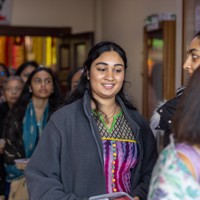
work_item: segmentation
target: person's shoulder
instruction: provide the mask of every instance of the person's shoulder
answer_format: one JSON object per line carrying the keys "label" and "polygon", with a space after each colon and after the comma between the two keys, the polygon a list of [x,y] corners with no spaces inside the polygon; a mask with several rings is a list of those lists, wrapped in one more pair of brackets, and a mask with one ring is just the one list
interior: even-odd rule
{"label": "person's shoulder", "polygon": [[186,88],[185,86],[183,86],[179,87],[176,91],[176,96],[182,95]]}
{"label": "person's shoulder", "polygon": [[168,100],[164,100],[164,101],[160,103],[156,109],[157,112],[161,114],[167,109],[167,110],[170,109],[174,110],[181,96],[184,92],[185,88],[184,86],[180,87],[176,90],[176,95],[172,98]]}
{"label": "person's shoulder", "polygon": [[169,128],[171,126],[171,122],[172,118],[173,117],[176,110],[177,105],[185,89],[185,87],[179,87],[176,92],[176,96],[168,100],[161,101],[155,109],[151,117],[150,121],[150,125],[153,131],[155,128],[155,133],[157,129],[161,130],[165,130]]}
{"label": "person's shoulder", "polygon": [[77,101],[71,103],[63,106],[55,111],[51,116],[51,119],[56,120],[56,121],[69,116],[73,116],[74,113],[78,111],[76,110],[79,110],[81,104],[81,100],[77,100]]}

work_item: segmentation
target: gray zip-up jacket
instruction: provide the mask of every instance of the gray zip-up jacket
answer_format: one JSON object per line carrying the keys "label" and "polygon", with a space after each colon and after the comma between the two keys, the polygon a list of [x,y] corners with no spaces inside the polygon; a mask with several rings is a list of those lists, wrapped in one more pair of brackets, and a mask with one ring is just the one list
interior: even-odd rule
{"label": "gray zip-up jacket", "polygon": [[[106,193],[106,184],[104,172],[104,166],[102,140],[97,126],[92,114],[90,103],[90,99],[87,93],[86,93],[83,98],[61,108],[52,115],[45,129],[26,169],[25,172],[29,194],[31,200],[75,200],[87,199],[92,196]],[[141,200],[145,200],[147,196],[150,179],[153,167],[157,159],[157,155],[155,139],[147,123],[138,112],[126,108],[120,97],[116,97],[130,125],[132,130],[136,135],[137,140],[139,144],[139,148],[140,154],[139,161],[136,167],[132,172],[131,183],[131,196],[139,196]]]}

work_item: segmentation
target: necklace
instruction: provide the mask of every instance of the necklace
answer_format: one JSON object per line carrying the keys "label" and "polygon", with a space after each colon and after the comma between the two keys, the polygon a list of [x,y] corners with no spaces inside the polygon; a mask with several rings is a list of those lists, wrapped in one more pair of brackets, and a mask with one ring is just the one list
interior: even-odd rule
{"label": "necklace", "polygon": [[[110,113],[107,116],[104,112],[101,111],[104,116],[104,119],[105,119],[106,124],[109,124],[109,119],[111,119],[115,114],[117,109],[117,104],[115,106],[114,110]],[[111,113],[112,113],[112,114]],[[111,115],[110,114],[111,114]],[[109,115],[110,115],[110,116]]]}

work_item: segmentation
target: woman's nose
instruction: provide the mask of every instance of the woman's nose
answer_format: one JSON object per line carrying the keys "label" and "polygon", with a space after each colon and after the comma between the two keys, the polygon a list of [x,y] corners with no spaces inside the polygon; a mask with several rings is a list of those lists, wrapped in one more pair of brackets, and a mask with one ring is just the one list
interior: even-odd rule
{"label": "woman's nose", "polygon": [[108,70],[106,73],[106,79],[111,80],[115,79],[114,78],[114,74],[112,70]]}
{"label": "woman's nose", "polygon": [[188,57],[185,62],[183,66],[184,70],[188,70],[191,69],[191,59],[192,58]]}
{"label": "woman's nose", "polygon": [[44,79],[42,82],[41,80],[41,86],[44,87],[46,86],[46,83]]}
{"label": "woman's nose", "polygon": [[12,94],[16,94],[17,93],[15,89],[12,89],[11,92]]}

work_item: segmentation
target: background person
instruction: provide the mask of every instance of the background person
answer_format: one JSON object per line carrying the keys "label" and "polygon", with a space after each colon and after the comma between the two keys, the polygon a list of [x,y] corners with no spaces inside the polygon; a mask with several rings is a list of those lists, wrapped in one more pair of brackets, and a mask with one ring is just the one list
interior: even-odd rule
{"label": "background person", "polygon": [[[152,130],[153,131],[155,136],[156,136],[158,132],[163,131],[164,133],[164,142],[163,146],[165,147],[169,142],[169,136],[172,132],[172,119],[176,110],[176,107],[184,91],[185,87],[182,87],[177,90],[177,96],[173,98],[160,105],[155,111],[151,119],[150,125]],[[187,57],[185,62],[183,66],[183,69],[187,71],[190,76],[192,75],[195,69],[199,66],[200,62],[200,32],[198,32],[194,37],[190,43],[189,47],[187,51]]]}
{"label": "background person", "polygon": [[3,83],[6,78],[10,76],[10,74],[8,68],[2,63],[0,63],[0,103],[5,101],[5,98],[4,98],[2,90],[3,90]]}
{"label": "background person", "polygon": [[32,72],[33,71],[37,68],[38,68],[39,65],[38,64],[36,61],[27,61],[23,63],[19,66],[19,67],[15,73],[15,75],[19,76],[23,79],[24,83],[26,82],[29,76]]}
{"label": "background person", "polygon": [[53,72],[49,68],[41,67],[37,67],[30,75],[27,81],[24,86],[22,93],[15,105],[10,111],[7,116],[5,123],[4,130],[4,138],[6,141],[4,156],[5,167],[7,175],[6,180],[11,183],[10,187],[9,200],[24,200],[28,199],[28,197],[24,175],[25,164],[19,168],[15,164],[15,159],[26,158],[30,158],[34,150],[41,135],[42,131],[46,124],[50,114],[53,110],[59,103],[60,91],[55,77]]}
{"label": "background person", "polygon": [[23,87],[23,80],[18,76],[11,76],[7,78],[6,78],[3,83],[3,96],[4,96],[6,101],[1,103],[0,104],[0,200],[4,199],[6,195],[6,181],[5,179],[6,175],[4,167],[3,154],[5,144],[5,140],[3,138],[2,140],[3,133],[4,121],[8,112],[13,106],[19,97],[22,91]]}
{"label": "background person", "polygon": [[146,200],[151,173],[157,157],[156,146],[155,139],[147,123],[137,110],[126,98],[123,90],[124,84],[125,73],[127,66],[127,59],[124,50],[116,44],[111,42],[102,42],[97,44],[90,50],[87,58],[84,64],[84,71],[77,88],[66,101],[66,105],[54,113],[44,130],[38,145],[26,169],[26,177],[29,193],[31,199],[55,200],[64,199],[87,199],[89,197],[105,193],[110,193],[122,191],[129,193],[136,200]]}
{"label": "background person", "polygon": [[6,117],[6,116],[9,111],[13,106],[16,102],[20,95],[22,91],[24,83],[22,79],[18,76],[11,76],[7,78],[6,78],[3,83],[3,94],[5,98],[6,101],[0,104],[0,138],[2,138],[3,132],[3,127],[4,121]]}
{"label": "background person", "polygon": [[67,79],[67,93],[69,94],[75,90],[76,89],[79,82],[84,69],[83,67],[78,67],[74,69],[68,74]]}
{"label": "background person", "polygon": [[150,188],[148,198],[148,200],[167,200],[171,199],[176,200],[199,200],[200,198],[200,130],[199,121],[200,123],[200,68],[198,67],[194,72],[190,79],[189,83],[182,96],[177,106],[177,110],[174,116],[173,121],[173,138],[171,135],[171,143],[162,151],[156,164],[152,175]]}

